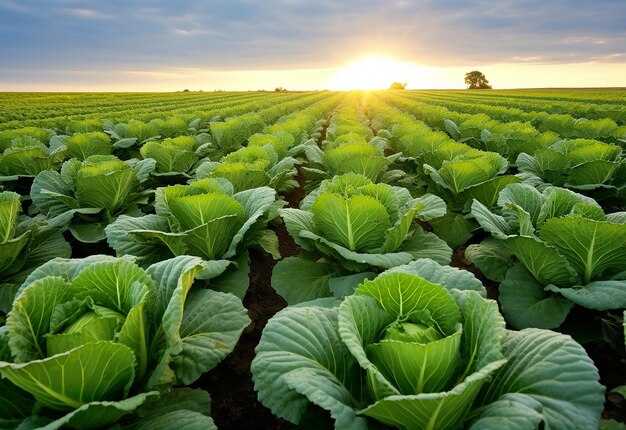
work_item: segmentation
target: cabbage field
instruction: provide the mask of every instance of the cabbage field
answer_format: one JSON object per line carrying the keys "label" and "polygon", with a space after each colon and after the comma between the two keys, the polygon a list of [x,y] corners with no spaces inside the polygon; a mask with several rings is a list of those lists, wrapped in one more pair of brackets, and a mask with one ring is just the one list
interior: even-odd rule
{"label": "cabbage field", "polygon": [[318,429],[626,429],[626,359],[624,314],[626,306],[626,90],[408,91],[356,92],[2,93],[0,106],[0,429],[286,429],[299,427]]}

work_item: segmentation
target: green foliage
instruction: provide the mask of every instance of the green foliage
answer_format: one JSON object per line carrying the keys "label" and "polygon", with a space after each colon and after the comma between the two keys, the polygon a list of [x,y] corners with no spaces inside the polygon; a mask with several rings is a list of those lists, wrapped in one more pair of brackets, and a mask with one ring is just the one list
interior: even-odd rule
{"label": "green foliage", "polygon": [[371,145],[364,141],[352,143],[344,143],[324,151],[323,158],[324,165],[327,166],[328,173],[330,177],[347,173],[354,173],[363,175],[373,181],[376,181],[386,169],[390,162],[383,154],[382,150]]}
{"label": "green foliage", "polygon": [[188,122],[184,119],[180,117],[171,117],[166,119],[154,119],[149,122],[149,125],[157,129],[159,136],[166,138],[174,138],[178,136],[182,136],[188,133],[189,126]]}
{"label": "green foliage", "polygon": [[105,123],[103,127],[105,131],[114,139],[119,146],[121,140],[132,140],[132,144],[137,143],[144,143],[151,139],[155,139],[159,137],[157,126],[137,120],[132,119],[127,123],[121,123],[115,124],[109,123]]}
{"label": "green foliage", "polygon": [[220,162],[205,162],[198,167],[196,174],[196,179],[211,178],[223,178],[232,184],[236,193],[242,191],[264,186],[269,186],[282,193],[288,192],[299,185],[294,178],[297,172],[295,167],[297,160],[288,156],[280,159],[272,143],[261,146],[258,144],[239,149],[221,158]]}
{"label": "green foliage", "polygon": [[[255,93],[1,94],[0,120],[0,428],[214,429],[208,392],[187,387],[231,352],[248,320],[241,301],[245,295],[252,316],[260,310],[254,294],[246,295],[249,282],[263,283],[258,268],[272,262],[251,248],[258,248],[279,261],[281,249],[291,255],[275,264],[270,284],[290,305],[267,322],[251,369],[260,400],[277,415],[303,427],[349,429],[386,428],[545,429],[597,428],[604,398],[597,371],[583,349],[568,336],[544,330],[557,327],[580,342],[602,339],[622,351],[626,292],[626,213],[620,211],[626,198],[626,171],[622,151],[626,138],[626,114],[621,91],[412,91]],[[471,272],[449,266],[455,246],[479,273],[498,283],[498,303],[485,299],[487,291]],[[119,257],[66,258],[113,250]],[[294,248],[282,238],[281,221],[298,246]],[[484,240],[464,246],[476,232]],[[483,74],[478,81],[467,85],[488,86]],[[509,326],[524,330],[506,331],[500,308]],[[602,428],[624,426],[607,420]]]}
{"label": "green foliage", "polygon": [[478,71],[472,71],[465,74],[464,82],[468,87],[468,89],[490,89],[492,88],[485,76],[482,72]]}
{"label": "green foliage", "polygon": [[[20,288],[0,340],[11,352],[0,364],[0,374],[11,383],[0,395],[3,402],[11,402],[27,416],[33,404],[15,403],[14,395],[35,399],[39,406],[31,413],[49,421],[46,428],[90,428],[109,425],[150,402],[158,402],[159,393],[177,383],[190,384],[203,373],[216,366],[234,347],[242,331],[250,321],[240,301],[232,295],[192,287],[194,280],[206,267],[199,258],[184,256],[156,263],[144,271],[129,259],[119,259],[103,256],[94,256],[81,260],[57,259],[43,265],[32,273]],[[165,412],[186,409],[195,393],[182,392],[180,396],[164,395],[171,400]]]}
{"label": "green foliage", "polygon": [[[282,209],[280,212],[288,232],[299,246],[309,253],[296,258],[304,261],[288,263],[310,267],[311,271],[318,272],[309,262],[315,261],[315,254],[323,255],[326,261],[325,265],[330,264],[328,282],[333,278],[371,270],[378,271],[404,264],[421,257],[429,257],[446,265],[450,260],[451,250],[444,242],[413,223],[414,219],[429,220],[445,214],[445,204],[436,196],[426,195],[414,200],[406,189],[383,184],[375,184],[362,175],[347,174],[322,182],[319,188],[304,199],[300,209]],[[295,290],[305,290],[311,287],[309,283],[294,284],[280,274],[291,266],[280,261],[274,270],[273,287],[282,294],[300,296]],[[323,285],[316,289],[321,297],[330,295],[330,290]],[[317,282],[312,275],[309,282]]]}
{"label": "green foliage", "polygon": [[[257,146],[264,147],[271,144],[273,151],[277,153],[278,159],[282,159],[288,156],[289,152],[297,141],[294,136],[284,129],[280,129],[274,133],[268,134],[256,133],[248,138],[248,146]],[[273,128],[280,128],[281,124],[275,124]],[[297,127],[301,127],[300,123]]]}
{"label": "green foliage", "polygon": [[503,157],[496,153],[491,152],[470,151],[450,159],[444,159],[438,169],[428,164],[422,165],[427,176],[428,190],[444,198],[450,210],[447,216],[434,220],[432,225],[435,233],[447,241],[450,246],[456,246],[464,243],[471,237],[476,226],[474,222],[462,215],[467,213],[472,200],[476,199],[490,207],[495,204],[499,191],[506,186],[519,180],[512,176],[502,174],[508,170],[508,163]]}
{"label": "green foliage", "polygon": [[252,112],[238,117],[228,118],[222,122],[215,122],[210,125],[211,134],[219,149],[225,154],[240,149],[244,142],[252,135],[261,131],[265,125],[264,121],[261,115]]}
{"label": "green foliage", "polygon": [[202,142],[198,137],[187,136],[172,137],[161,142],[155,141],[150,141],[141,146],[140,153],[145,160],[149,158],[154,159],[156,163],[153,175],[158,176],[172,176],[176,178],[179,176],[189,178],[192,171],[200,161],[201,155],[200,149]]}
{"label": "green foliage", "polygon": [[[503,309],[510,323],[519,328],[529,327],[554,328],[563,322],[573,303],[589,308],[601,311],[626,307],[625,285],[621,274],[626,263],[626,224],[622,213],[606,215],[596,202],[589,198],[562,188],[548,187],[542,193],[527,184],[513,184],[505,188],[500,194],[497,208],[492,212],[479,202],[475,200],[472,206],[472,214],[483,228],[503,244],[506,250],[499,260],[491,257],[495,245],[493,241],[469,247],[466,256],[486,274],[496,276],[500,281],[504,270],[506,274],[500,288]],[[506,254],[516,256],[517,263]]]}
{"label": "green foliage", "polygon": [[31,196],[35,210],[48,218],[50,226],[68,228],[77,240],[90,243],[104,240],[104,228],[118,216],[122,214],[129,214],[138,212],[138,205],[147,203],[150,192],[141,191],[141,184],[146,181],[155,165],[154,160],[131,160],[124,162],[113,156],[94,155],[81,162],[77,158],[66,161],[59,172],[48,170],[39,173],[32,183]]}
{"label": "green foliage", "polygon": [[476,288],[476,281],[469,273],[461,282],[445,268],[430,260],[420,260],[388,271],[371,280],[360,283],[355,293],[341,302],[329,299],[318,299],[285,309],[273,317],[265,328],[252,365],[253,380],[261,402],[275,414],[295,424],[300,424],[317,408],[326,409],[338,429],[366,428],[380,423],[399,428],[491,428],[498,422],[518,421],[523,429],[534,429],[542,423],[547,427],[564,428],[582,425],[594,428],[598,425],[604,399],[596,368],[583,349],[569,337],[544,330],[506,331],[495,302],[484,299]]}
{"label": "green foliage", "polygon": [[308,187],[313,188],[317,186],[321,180],[348,173],[354,173],[362,175],[374,182],[398,183],[403,179],[407,179],[405,172],[399,169],[389,170],[393,163],[398,159],[401,154],[386,155],[385,151],[388,147],[387,140],[373,135],[369,125],[369,119],[357,108],[357,103],[347,103],[347,106],[343,106],[334,113],[326,133],[326,138],[320,147],[312,142],[304,148],[309,164],[302,169],[308,180]]}
{"label": "green foliage", "polygon": [[102,132],[91,132],[89,133],[76,133],[65,140],[64,143],[67,148],[67,155],[71,158],[76,158],[82,161],[93,155],[110,155],[112,151],[111,140],[109,136]]}
{"label": "green foliage", "polygon": [[49,141],[53,134],[51,130],[47,129],[32,127],[23,128],[8,130],[0,132],[0,150],[4,151],[11,147],[15,139],[27,137],[38,141],[42,143],[46,143]]}
{"label": "green foliage", "polygon": [[[256,245],[275,255],[277,251],[277,241],[263,240],[270,233],[266,229],[267,220],[275,209],[276,191],[267,187],[256,188],[234,193],[232,184],[224,180],[214,179],[203,179],[188,185],[177,185],[156,189],[156,214],[137,217],[121,216],[105,229],[108,242],[118,256],[135,255],[143,267],[171,257],[189,254],[196,255],[211,262],[212,266],[219,271],[213,278],[230,268],[222,277],[212,282],[242,297],[247,288],[248,259],[246,249],[250,246]],[[237,280],[235,290],[231,290],[233,279]]]}
{"label": "green foliage", "polygon": [[618,174],[618,170],[623,163],[622,156],[622,150],[619,146],[588,139],[577,139],[573,140],[559,140],[546,148],[538,150],[533,154],[521,153],[517,159],[517,166],[527,180],[531,181],[549,183],[553,185],[582,190],[592,190],[600,187],[618,189],[624,186]]}
{"label": "green foliage", "polygon": [[0,132],[0,175],[5,176],[4,180],[15,180],[21,176],[32,177],[44,170],[58,168],[65,156],[64,146],[59,143],[59,138],[53,134],[50,130],[31,127]]}
{"label": "green foliage", "polygon": [[402,90],[406,89],[407,83],[393,82],[389,87],[388,89],[391,90]]}
{"label": "green foliage", "polygon": [[0,312],[8,313],[16,288],[30,272],[40,265],[56,257],[69,257],[71,253],[70,247],[61,234],[59,229],[50,228],[44,218],[40,216],[32,218],[21,215],[22,209],[19,195],[13,192],[0,192],[0,278],[2,282],[0,286]]}

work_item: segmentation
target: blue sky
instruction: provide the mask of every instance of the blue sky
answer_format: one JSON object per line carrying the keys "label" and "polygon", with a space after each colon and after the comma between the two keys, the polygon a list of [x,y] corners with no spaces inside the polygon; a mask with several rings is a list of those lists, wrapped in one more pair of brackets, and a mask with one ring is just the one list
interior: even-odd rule
{"label": "blue sky", "polygon": [[575,63],[610,64],[610,68],[622,70],[626,62],[626,0],[574,1],[507,0],[470,2],[457,0],[423,1],[392,0],[306,1],[293,0],[225,1],[148,1],[0,0],[0,89],[22,88],[29,85],[40,86],[111,86],[153,81],[169,76],[199,76],[203,74],[266,70],[286,72],[340,68],[362,56],[381,53],[422,66],[446,68],[500,65],[556,66]]}

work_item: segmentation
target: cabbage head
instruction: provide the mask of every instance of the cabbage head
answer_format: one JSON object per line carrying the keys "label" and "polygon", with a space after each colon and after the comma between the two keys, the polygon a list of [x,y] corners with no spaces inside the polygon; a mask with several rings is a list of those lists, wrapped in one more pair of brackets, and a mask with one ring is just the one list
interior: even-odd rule
{"label": "cabbage head", "polygon": [[105,239],[104,228],[118,216],[122,214],[140,214],[138,205],[147,203],[151,191],[141,191],[142,183],[146,181],[155,164],[155,160],[135,160],[123,161],[111,155],[93,155],[82,161],[72,159],[63,163],[60,172],[48,170],[42,172],[34,179],[31,191],[34,210],[45,215],[52,227],[68,227],[73,236],[81,242],[93,243]]}
{"label": "cabbage head", "polygon": [[128,152],[133,152],[136,147],[156,139],[160,138],[159,130],[156,125],[132,119],[127,123],[122,123],[114,124],[108,121],[104,121],[103,129],[112,139],[114,148]]}
{"label": "cabbage head", "polygon": [[378,137],[368,140],[364,137],[355,133],[349,133],[336,138],[333,142],[324,141],[323,150],[315,144],[306,145],[305,150],[310,166],[303,169],[308,178],[315,182],[317,178],[327,179],[347,173],[359,173],[374,182],[391,182],[402,176],[398,170],[388,171],[388,167],[399,158],[401,154],[394,154],[386,157],[384,152],[387,146],[386,141]]}
{"label": "cabbage head", "polygon": [[583,192],[593,190],[593,197],[611,197],[620,196],[623,202],[625,168],[621,146],[590,139],[575,139],[573,140],[559,140],[547,147],[531,153],[522,153],[518,156],[516,164],[520,172],[520,176],[526,181],[542,189],[551,185],[564,187]]}
{"label": "cabbage head", "polygon": [[[297,144],[300,142],[296,142],[295,136],[284,130],[280,129],[272,133],[256,133],[248,138],[248,146],[256,146],[263,147],[269,144],[276,153],[279,159],[282,159],[286,157],[290,154],[290,150]],[[276,123],[276,128],[280,127],[282,123]],[[298,131],[302,132],[299,127]],[[303,125],[302,128],[306,128]]]}
{"label": "cabbage head", "polygon": [[430,165],[425,163],[423,167],[428,185],[428,191],[442,197],[448,206],[449,212],[445,216],[432,221],[433,231],[453,247],[463,244],[471,238],[477,224],[465,216],[469,211],[473,199],[477,199],[488,207],[495,205],[498,194],[504,187],[512,183],[520,182],[520,178],[510,175],[505,175],[509,165],[506,159],[497,153],[472,150],[449,159],[436,157],[445,156],[446,152],[443,148],[438,148],[433,161],[438,164]]}
{"label": "cabbage head", "polygon": [[209,145],[206,140],[209,136],[205,134],[201,134],[196,136],[182,136],[166,139],[162,141],[150,141],[141,146],[140,153],[144,159],[153,158],[156,162],[155,169],[151,174],[160,182],[170,183],[183,182],[189,179],[204,154],[204,150]]}
{"label": "cabbage head", "polygon": [[29,127],[22,129],[0,132],[0,182],[17,180],[21,177],[33,177],[42,171],[50,169],[58,169],[66,156],[65,147],[61,145],[59,137],[54,135],[50,130]]}
{"label": "cabbage head", "polygon": [[197,180],[209,177],[214,178],[224,178],[232,184],[236,192],[264,186],[268,186],[281,193],[289,192],[299,185],[294,178],[297,172],[295,167],[297,160],[292,157],[279,158],[278,154],[271,143],[262,146],[254,145],[242,148],[221,158],[219,162],[206,162],[199,166],[196,175]]}
{"label": "cabbage head", "polygon": [[[375,184],[362,175],[350,173],[325,181],[302,201],[301,209],[282,209],[280,213],[289,233],[305,252],[297,257],[290,257],[278,263],[273,272],[272,286],[290,303],[331,295],[331,279],[364,272],[371,273],[398,266],[419,258],[430,258],[444,264],[449,263],[452,251],[443,240],[425,230],[414,221],[425,221],[442,216],[446,210],[445,203],[439,197],[428,194],[414,199],[406,189],[385,184]],[[295,270],[304,274],[299,283],[294,283],[290,276]],[[363,279],[351,278],[359,281]]]}
{"label": "cabbage head", "polygon": [[472,203],[472,213],[483,229],[493,236],[480,243],[467,248],[466,255],[487,277],[500,282],[500,299],[507,321],[517,328],[533,327],[542,328],[555,328],[562,324],[574,304],[598,311],[626,308],[626,212],[606,213],[593,199],[564,188],[548,187],[541,192],[528,184],[512,184],[502,190],[498,199],[498,205],[491,210],[477,200]]}
{"label": "cabbage head", "polygon": [[333,420],[336,429],[356,429],[379,428],[380,424],[401,429],[501,429],[503,423],[515,423],[516,429],[556,428],[597,428],[603,407],[604,397],[597,370],[583,348],[569,337],[549,331],[530,329],[519,332],[507,331],[495,301],[483,299],[482,285],[471,273],[438,264],[431,260],[421,259],[386,272],[359,285],[355,293],[341,301],[333,299],[317,299],[284,309],[270,320],[264,330],[252,364],[253,379],[260,401],[278,416],[296,424]]}
{"label": "cabbage head", "polygon": [[[144,271],[129,258],[115,258],[107,256],[93,256],[83,259],[54,259],[34,271],[21,286],[5,325],[0,330],[0,373],[5,380],[0,395],[4,407],[0,413],[0,421],[36,420],[46,423],[45,429],[74,428],[99,428],[113,423],[147,403],[156,401],[174,385],[188,385],[212,368],[232,351],[242,331],[249,322],[246,311],[239,299],[229,294],[192,287],[195,277],[214,277],[220,270],[196,257],[183,256],[157,263]],[[198,418],[208,422],[208,417]]]}
{"label": "cabbage head", "polygon": [[[276,191],[268,187],[261,187],[234,193],[232,184],[224,180],[207,178],[188,185],[174,185],[156,189],[156,214],[137,217],[121,216],[106,228],[108,242],[118,255],[132,255],[137,257],[140,264],[145,267],[158,261],[180,255],[189,254],[198,256],[209,261],[219,261],[239,274],[236,281],[238,295],[243,296],[248,284],[248,247],[257,245],[278,257],[278,241],[274,233],[266,228],[268,220],[277,211]],[[232,288],[227,291],[235,292]]]}
{"label": "cabbage head", "polygon": [[76,158],[80,160],[84,160],[93,155],[111,155],[113,148],[111,142],[111,138],[106,134],[100,131],[84,133],[77,133],[64,140],[64,144],[66,147],[66,154],[68,158]]}

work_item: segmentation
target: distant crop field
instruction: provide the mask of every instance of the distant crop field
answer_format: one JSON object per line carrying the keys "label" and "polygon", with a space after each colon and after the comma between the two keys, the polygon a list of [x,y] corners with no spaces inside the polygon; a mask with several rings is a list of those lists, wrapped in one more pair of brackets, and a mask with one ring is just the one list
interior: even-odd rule
{"label": "distant crop field", "polygon": [[622,419],[623,406],[610,392],[625,393],[624,314],[626,299],[626,89],[539,89],[535,90],[404,90],[336,92],[0,93],[0,375],[0,428],[174,428],[189,421],[191,428],[289,428],[302,423],[317,428],[499,428],[497,423],[522,421],[527,428],[597,428],[600,417]]}

